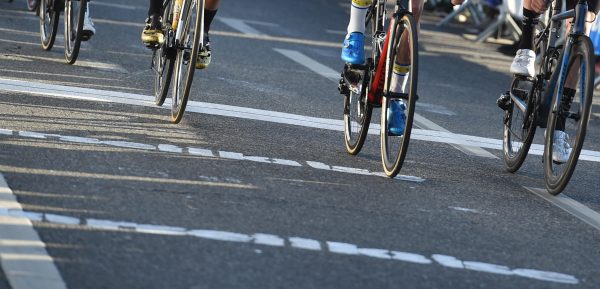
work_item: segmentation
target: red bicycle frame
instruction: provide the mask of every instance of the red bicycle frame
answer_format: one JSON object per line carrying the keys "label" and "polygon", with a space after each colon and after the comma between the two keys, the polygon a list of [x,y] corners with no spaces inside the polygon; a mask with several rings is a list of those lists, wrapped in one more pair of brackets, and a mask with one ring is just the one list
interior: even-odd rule
{"label": "red bicycle frame", "polygon": [[392,17],[388,30],[384,44],[377,67],[375,74],[375,77],[370,88],[368,96],[368,101],[371,103],[376,103],[381,104],[381,96],[383,91],[382,76],[384,75],[384,71],[386,63],[389,42],[391,29],[394,24],[394,17]]}

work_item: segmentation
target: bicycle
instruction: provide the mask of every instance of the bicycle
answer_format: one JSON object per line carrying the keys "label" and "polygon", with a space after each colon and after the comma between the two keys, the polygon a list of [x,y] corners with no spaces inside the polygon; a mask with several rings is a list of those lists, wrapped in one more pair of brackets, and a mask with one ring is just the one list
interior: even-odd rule
{"label": "bicycle", "polygon": [[[561,1],[557,0],[549,14],[550,26],[543,25],[535,37],[534,48],[539,57],[536,61],[536,75],[532,78],[517,76],[513,78],[510,90],[501,96],[498,104],[505,109],[503,141],[503,150],[505,166],[509,172],[515,172],[521,167],[527,155],[540,120],[547,118],[543,158],[545,187],[550,194],[557,195],[563,191],[568,183],[576,166],[584,142],[588,121],[591,113],[594,73],[593,49],[591,41],[585,34],[585,20],[587,9],[587,0],[580,0],[574,9],[560,13]],[[571,151],[566,161],[557,161],[553,159],[555,131],[562,128],[575,138],[568,140]],[[573,19],[570,32],[564,45],[558,45],[557,41],[561,28],[562,20]],[[568,79],[574,75],[578,77],[575,89],[577,97],[563,99],[563,92]],[[501,99],[508,100],[504,106]],[[569,80],[570,84],[576,83]]]}
{"label": "bicycle", "polygon": [[[408,148],[417,98],[418,60],[418,43],[416,25],[411,11],[412,7],[410,0],[397,0],[387,33],[384,29],[386,11],[385,0],[378,0],[373,2],[368,11],[366,21],[366,27],[371,27],[372,39],[371,57],[367,59],[365,65],[345,65],[339,82],[338,89],[344,96],[344,139],[347,152],[353,156],[359,153],[366,139],[369,128],[373,107],[381,107],[380,135],[382,164],[386,175],[392,178],[398,174],[403,164]],[[393,66],[400,52],[398,48],[402,38],[406,38],[410,48],[408,53],[411,65],[407,87],[407,91],[403,93],[393,93],[389,91]],[[388,123],[387,116],[390,111],[391,102],[401,100],[405,103],[406,111],[405,130],[402,136],[395,136],[388,134]]]}
{"label": "bicycle", "polygon": [[88,0],[40,0],[39,4],[40,30],[42,48],[47,51],[51,50],[54,44],[58,28],[59,19],[60,15],[60,11],[64,10],[65,58],[68,64],[74,64],[79,54],[81,42],[83,39],[83,26],[85,14],[87,8]]}
{"label": "bicycle", "polygon": [[[166,98],[172,81],[173,81],[171,108],[171,123],[179,123],[183,116],[191,88],[195,69],[195,64],[200,48],[204,47],[204,14],[205,0],[164,0],[163,5],[163,25],[165,38],[163,43],[153,47],[153,54],[151,67],[155,74],[154,92],[156,105],[162,106]],[[180,9],[174,5],[180,5]],[[179,15],[176,10],[180,10]]]}

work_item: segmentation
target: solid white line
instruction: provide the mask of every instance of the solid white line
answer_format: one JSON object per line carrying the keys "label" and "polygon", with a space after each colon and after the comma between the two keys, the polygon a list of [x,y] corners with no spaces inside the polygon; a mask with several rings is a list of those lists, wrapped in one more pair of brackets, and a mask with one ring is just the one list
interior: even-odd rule
{"label": "solid white line", "polygon": [[597,229],[600,230],[600,213],[594,211],[588,207],[574,200],[563,194],[557,196],[553,196],[548,193],[545,189],[524,187],[529,191],[549,202],[559,208],[574,216],[579,219]]}
{"label": "solid white line", "polygon": [[265,35],[252,27],[248,25],[246,21],[234,18],[220,17],[215,18],[219,20],[222,22],[226,25],[239,32],[249,35]]}
{"label": "solid white line", "polygon": [[[274,50],[303,66],[322,76],[331,80],[337,83],[340,77],[340,73],[295,50],[280,49],[274,48]],[[479,147],[460,145],[454,145],[452,146],[469,155],[490,158],[498,158],[498,157]],[[447,132],[449,131],[420,115],[415,112],[415,124],[422,128]]]}
{"label": "solid white line", "polygon": [[41,241],[30,220],[24,216],[12,216],[8,215],[9,210],[17,214],[22,213],[22,208],[12,191],[8,186],[2,174],[0,174],[0,210],[3,214],[0,217],[0,261],[5,275],[12,289],[34,289],[38,288],[55,289],[66,289],[66,286],[52,259],[47,252],[45,248],[45,244]]}
{"label": "solid white line", "polygon": [[[7,91],[45,96],[91,101],[116,103],[165,109],[170,109],[169,98],[162,107],[155,107],[153,96],[86,88],[73,87],[28,81],[15,80],[0,78],[0,91]],[[194,101],[189,101],[186,112],[255,120],[336,131],[343,131],[343,120],[329,119],[243,107]],[[502,140],[441,131],[421,129],[413,129],[411,139],[471,147],[477,147],[498,150],[502,150]],[[579,159],[587,161],[600,162],[600,151],[582,150]],[[543,155],[543,145],[532,144],[529,154],[534,155]],[[369,134],[379,135],[379,125],[375,123],[370,125]]]}
{"label": "solid white line", "polygon": [[107,7],[123,9],[130,10],[147,10],[147,8],[139,6],[126,5],[122,4],[108,3],[100,1],[91,1],[89,2],[91,6],[103,6]]}
{"label": "solid white line", "polygon": [[[246,243],[282,248],[291,248],[312,251],[319,251],[343,255],[359,256],[383,260],[404,262],[431,266],[435,264],[448,268],[467,270],[507,276],[516,276],[550,282],[569,284],[578,284],[579,280],[571,275],[554,272],[520,268],[512,269],[507,266],[475,261],[464,261],[452,256],[436,254],[432,255],[431,259],[421,254],[384,249],[372,248],[362,248],[355,244],[332,241],[322,241],[301,237],[294,237],[284,238],[276,235],[259,233],[251,234],[215,230],[197,229],[146,224],[139,224],[131,222],[93,219],[79,219],[73,217],[31,212],[24,212],[20,210],[0,210],[0,217],[21,218],[31,218],[36,221],[57,224],[73,228],[81,228],[131,233],[138,233],[169,236],[193,237],[206,240],[227,242]],[[40,244],[37,242],[30,242],[29,244]],[[49,288],[47,285],[39,288]],[[287,239],[289,246],[285,245]],[[321,246],[322,242],[327,246]]]}

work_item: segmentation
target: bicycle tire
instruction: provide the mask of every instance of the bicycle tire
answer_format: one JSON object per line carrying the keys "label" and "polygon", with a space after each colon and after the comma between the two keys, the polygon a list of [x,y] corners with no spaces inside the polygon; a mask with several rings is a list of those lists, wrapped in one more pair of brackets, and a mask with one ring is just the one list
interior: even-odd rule
{"label": "bicycle tire", "polygon": [[367,137],[372,114],[373,106],[369,103],[367,98],[368,92],[368,87],[370,84],[370,71],[364,71],[363,70],[359,94],[351,90],[345,95],[344,102],[344,139],[346,150],[349,154],[354,155],[358,154],[362,148]]}
{"label": "bicycle tire", "polygon": [[[388,43],[388,54],[386,58],[386,64],[384,93],[382,102],[380,134],[381,144],[381,152],[382,162],[385,174],[391,178],[395,177],[400,171],[407,153],[409,144],[416,104],[417,94],[418,72],[418,41],[415,21],[411,14],[405,14],[400,17],[396,16],[393,27],[388,37],[391,37]],[[387,115],[392,99],[388,97],[391,78],[394,63],[397,56],[397,51],[396,47],[400,44],[400,39],[404,33],[407,33],[410,50],[410,55],[411,67],[409,71],[406,96],[405,102],[406,110],[405,130],[402,136],[392,136],[388,134],[388,126]],[[398,143],[398,150],[394,153],[392,143]]]}
{"label": "bicycle tire", "polygon": [[27,9],[30,11],[35,11],[37,9],[39,2],[38,0],[27,0]]}
{"label": "bicycle tire", "polygon": [[[511,100],[511,106],[505,113],[503,129],[503,156],[506,170],[512,173],[516,172],[523,164],[527,156],[537,128],[536,96],[539,92],[533,86],[526,95],[524,101],[527,106],[525,113]],[[520,82],[520,78],[514,78],[511,87],[511,92],[515,91]],[[515,138],[522,141],[515,141]]]}
{"label": "bicycle tire", "polygon": [[39,14],[40,24],[40,32],[42,48],[47,51],[51,50],[53,46],[55,41],[58,28],[59,19],[60,15],[59,11],[52,6],[48,5],[51,0],[41,0],[39,8],[40,12]]}
{"label": "bicycle tire", "polygon": [[[360,81],[362,82],[359,89],[359,94],[351,89],[345,96],[344,101],[344,113],[343,117],[344,123],[344,141],[347,152],[352,155],[357,155],[361,150],[367,137],[371,119],[373,107],[368,100],[368,94],[372,79],[373,73],[371,67],[377,67],[376,63],[371,66],[371,62],[379,60],[380,52],[377,45],[372,45],[371,58],[367,61],[366,70],[362,71]],[[374,19],[378,17],[374,11],[378,8],[374,5],[379,5],[379,1],[374,1],[369,9],[365,23],[365,28],[371,27],[371,33],[374,43],[376,34],[378,30],[378,23],[381,23],[381,19]]]}
{"label": "bicycle tire", "polygon": [[[170,37],[165,37],[165,43],[161,44],[157,50],[156,48],[153,55],[152,66],[155,72],[154,83],[155,104],[158,106],[162,106],[168,93],[172,78],[174,67],[174,58],[171,51],[167,47]],[[171,23],[172,25],[172,6],[174,2],[173,0],[164,10],[163,16],[165,33],[172,33]]]}
{"label": "bicycle tire", "polygon": [[[199,49],[199,45],[205,45],[200,42],[204,33],[203,29],[204,9],[205,5],[204,0],[192,1],[188,11],[183,11],[179,25],[183,25],[182,39],[186,39],[185,44],[178,43],[177,54],[175,59],[174,78],[175,83],[173,84],[171,118],[171,123],[179,123],[183,117],[189,96],[193,80],[195,69],[195,63]],[[189,32],[190,24],[194,24],[194,30],[189,40]],[[191,38],[191,49],[185,49],[189,43]],[[195,21],[190,20],[194,15],[195,10]],[[182,78],[182,72],[186,74]]]}
{"label": "bicycle tire", "polygon": [[64,26],[65,50],[64,52],[65,58],[68,64],[74,64],[78,57],[82,39],[83,24],[88,0],[80,0],[76,1],[70,0],[65,0]]}
{"label": "bicycle tire", "polygon": [[[565,128],[568,126],[571,120],[575,120],[577,130],[571,148],[571,152],[568,160],[563,164],[553,161],[554,137],[556,127],[559,119],[559,115],[566,115],[565,109],[562,105],[558,105],[558,99],[556,92],[561,91],[565,84],[560,82],[555,85],[560,89],[554,89],[555,94],[552,101],[551,110],[549,114],[546,133],[544,155],[544,175],[545,185],[548,192],[553,195],[558,195],[565,189],[569,182],[575,169],[582,148],[591,111],[593,91],[594,67],[594,61],[593,46],[589,38],[583,35],[578,35],[574,40],[569,57],[568,65],[566,67],[568,73],[573,66],[577,57],[582,64],[579,67],[579,76],[583,78],[577,82],[582,86],[577,92],[574,98],[579,97],[576,114],[571,115],[575,117],[567,117]],[[569,105],[569,112],[573,106],[574,102]],[[559,69],[556,69],[555,74],[561,73]],[[564,164],[566,166],[562,169],[558,168]]]}

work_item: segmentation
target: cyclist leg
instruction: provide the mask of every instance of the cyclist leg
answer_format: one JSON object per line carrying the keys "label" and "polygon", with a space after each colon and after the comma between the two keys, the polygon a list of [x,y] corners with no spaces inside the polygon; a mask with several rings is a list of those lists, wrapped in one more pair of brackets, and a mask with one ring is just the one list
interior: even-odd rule
{"label": "cyclist leg", "polygon": [[82,40],[85,41],[89,40],[95,33],[96,31],[95,26],[90,16],[90,10],[89,1],[87,4],[87,8],[84,16],[84,20],[82,32]]}
{"label": "cyclist leg", "polygon": [[211,52],[209,34],[211,24],[213,20],[217,13],[218,9],[220,5],[220,0],[206,0],[205,4],[206,6],[204,10],[204,46],[200,50],[197,58],[195,67],[198,69],[202,69],[206,68],[210,65],[211,61]]}
{"label": "cyclist leg", "polygon": [[[410,75],[409,76],[411,67],[409,35],[407,33],[403,33],[398,48],[396,60],[394,64],[392,74],[390,86],[390,91],[396,93],[406,93],[406,88]],[[388,111],[388,121],[389,125],[388,130],[388,134],[398,136],[403,134],[404,130],[406,116],[405,111],[406,107],[403,100],[395,100],[390,103],[391,107]],[[424,5],[424,0],[412,0],[412,12],[416,24],[417,34],[418,34],[420,27],[419,21]]]}
{"label": "cyclist leg", "polygon": [[535,73],[535,68],[534,66],[536,55],[533,49],[533,40],[535,31],[535,27],[539,21],[539,16],[547,10],[547,0],[525,0],[523,7],[523,24],[522,33],[517,52],[510,67],[510,72],[515,75],[533,77]]}
{"label": "cyclist leg", "polygon": [[[553,156],[553,160],[560,163],[563,163],[567,161],[571,152],[571,148],[569,144],[569,135],[565,132],[566,118],[558,116],[556,127],[554,135]],[[565,110],[569,110],[572,101],[576,93],[577,82],[580,76],[579,73],[579,69],[572,69],[567,76],[561,98],[561,106],[563,106]],[[588,12],[586,15],[586,24],[585,31],[586,35],[589,35],[591,24],[595,19],[596,15],[598,12],[598,0],[588,0]],[[574,9],[578,1],[567,1],[567,10]],[[567,21],[565,32],[566,35],[571,29],[571,22]],[[546,111],[545,115],[549,114],[550,107],[549,100],[547,105],[544,106]],[[579,67],[579,61],[577,58],[573,64],[573,67]]]}
{"label": "cyclist leg", "polygon": [[351,7],[350,19],[347,30],[347,34],[344,40],[341,56],[341,59],[346,62],[352,64],[362,64],[365,62],[364,47],[364,43],[365,21],[368,10],[372,3],[372,0],[352,0]]}

